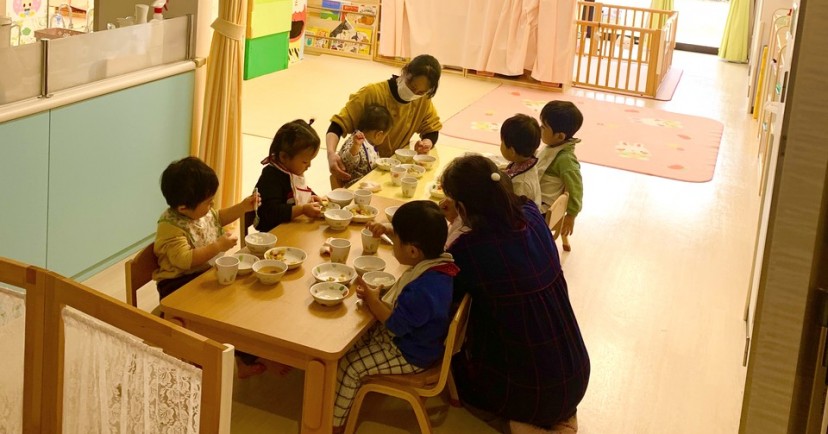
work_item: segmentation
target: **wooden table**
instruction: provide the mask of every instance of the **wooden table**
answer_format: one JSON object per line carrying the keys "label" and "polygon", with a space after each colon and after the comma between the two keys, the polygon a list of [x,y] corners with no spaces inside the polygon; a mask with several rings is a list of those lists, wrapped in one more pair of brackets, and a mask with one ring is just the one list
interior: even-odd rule
{"label": "wooden table", "polygon": [[[253,274],[238,277],[234,283],[224,286],[218,284],[214,268],[209,270],[160,302],[165,316],[180,318],[187,328],[218,341],[232,344],[239,350],[305,370],[302,417],[300,432],[304,434],[331,433],[338,361],[353,344],[376,321],[367,309],[358,307],[353,289],[343,303],[333,307],[321,306],[314,302],[308,288],[315,282],[310,272],[314,266],[329,261],[319,255],[319,249],[328,237],[349,238],[352,245],[347,263],[352,266],[353,259],[362,254],[361,231],[365,225],[352,223],[344,232],[331,232],[323,220],[302,219],[277,226],[272,232],[278,237],[277,246],[292,246],[307,251],[307,259],[299,269],[288,271],[278,285],[262,285]],[[386,271],[399,276],[405,268],[396,261],[389,245],[383,242],[376,254],[387,262]],[[402,204],[395,200],[375,195],[371,204],[380,210],[377,221],[386,221],[382,211],[385,207]]]}
{"label": "wooden table", "polygon": [[382,189],[378,192],[374,194],[375,197],[380,196],[406,202],[412,200],[435,199],[431,197],[428,189],[430,184],[435,181],[445,168],[447,164],[455,158],[463,155],[469,151],[453,147],[439,144],[428,154],[436,157],[437,160],[432,168],[426,171],[418,183],[416,191],[412,198],[404,198],[401,191],[401,187],[393,185],[391,179],[390,172],[378,169],[375,169],[350,187],[351,191],[359,188],[359,183],[365,181],[370,181],[379,183]]}

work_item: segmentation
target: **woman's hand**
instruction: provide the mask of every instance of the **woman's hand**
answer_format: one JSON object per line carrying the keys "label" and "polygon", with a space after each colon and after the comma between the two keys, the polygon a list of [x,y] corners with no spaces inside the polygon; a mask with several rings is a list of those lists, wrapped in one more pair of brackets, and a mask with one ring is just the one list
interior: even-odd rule
{"label": "woman's hand", "polygon": [[433,144],[430,139],[422,139],[417,141],[414,145],[414,150],[419,154],[426,154],[433,148]]}
{"label": "woman's hand", "polygon": [[456,218],[458,217],[458,213],[456,209],[455,203],[453,199],[446,197],[439,202],[439,206],[443,213],[446,219],[449,223],[453,223]]}
{"label": "woman's hand", "polygon": [[351,179],[351,175],[347,173],[344,165],[340,156],[335,152],[331,152],[329,151],[327,155],[329,166],[330,173],[336,178],[343,182],[347,182]]}

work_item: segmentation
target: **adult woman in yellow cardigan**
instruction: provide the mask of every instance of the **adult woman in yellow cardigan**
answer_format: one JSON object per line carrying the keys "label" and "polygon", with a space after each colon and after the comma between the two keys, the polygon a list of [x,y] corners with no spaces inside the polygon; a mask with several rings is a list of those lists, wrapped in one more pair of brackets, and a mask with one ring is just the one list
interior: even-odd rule
{"label": "adult woman in yellow cardigan", "polygon": [[385,106],[391,114],[394,121],[383,142],[374,144],[380,157],[391,157],[395,150],[406,147],[414,133],[419,133],[419,139],[415,145],[415,150],[422,154],[427,153],[436,143],[442,125],[430,98],[436,94],[441,73],[441,67],[437,59],[432,56],[424,54],[414,58],[402,68],[400,76],[394,75],[388,80],[367,85],[350,96],[349,100],[339,114],[333,116],[326,137],[327,156],[332,177],[332,185],[336,179],[345,183],[352,177],[346,171],[341,159],[336,151],[341,136],[354,132],[365,107],[373,104]]}

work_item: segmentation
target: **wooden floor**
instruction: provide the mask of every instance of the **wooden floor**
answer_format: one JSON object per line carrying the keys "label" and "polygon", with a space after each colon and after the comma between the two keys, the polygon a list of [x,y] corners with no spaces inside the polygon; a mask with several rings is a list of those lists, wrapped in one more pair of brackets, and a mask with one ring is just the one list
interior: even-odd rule
{"label": "wooden floor", "polygon": [[[721,62],[713,56],[676,52],[674,64],[685,71],[672,101],[666,102],[610,95],[576,89],[569,91],[597,98],[719,119],[726,125],[714,178],[708,183],[687,183],[582,163],[585,186],[584,207],[571,238],[572,252],[564,255],[564,268],[572,301],[593,363],[589,390],[577,413],[581,434],[685,434],[737,432],[745,377],[742,361],[745,327],[742,319],[758,213],[755,126],[746,113],[746,66]],[[317,116],[316,128],[323,137],[330,116],[341,108],[349,93],[370,82],[387,78],[395,69],[385,65],[328,56],[309,57],[297,67],[245,83],[244,92],[244,164],[244,190],[251,190],[260,172],[259,160],[266,154],[273,132],[284,122],[299,117]],[[270,373],[234,384],[233,434],[296,433],[301,410],[302,372],[294,371],[282,378]],[[371,397],[364,408],[358,434],[419,433],[413,413],[398,399]],[[493,83],[446,73],[434,102],[444,120],[495,87]],[[451,408],[437,398],[428,401],[436,433],[497,433],[462,409]],[[87,285],[124,299],[122,262],[86,281]],[[308,173],[309,184],[320,193],[328,192],[327,167],[323,150]],[[441,136],[439,143],[485,152],[498,152],[496,147]],[[158,301],[151,289],[140,294],[141,307],[151,309]]]}

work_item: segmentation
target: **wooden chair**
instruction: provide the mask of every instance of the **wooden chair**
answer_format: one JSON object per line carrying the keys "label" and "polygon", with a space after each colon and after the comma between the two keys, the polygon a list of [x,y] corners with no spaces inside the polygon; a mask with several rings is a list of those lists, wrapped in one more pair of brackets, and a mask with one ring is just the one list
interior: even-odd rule
{"label": "wooden chair", "polygon": [[137,291],[142,287],[152,280],[152,274],[158,267],[158,259],[154,252],[154,242],[143,249],[134,257],[125,263],[126,299],[127,303],[137,308]]}
{"label": "wooden chair", "polygon": [[568,203],[568,193],[564,192],[556,199],[546,212],[545,217],[548,225],[553,235],[553,239],[557,239],[560,234],[562,239],[563,250],[567,252],[571,250],[571,247],[568,240],[568,236],[561,234],[561,230]]}
{"label": "wooden chair", "polygon": [[471,298],[467,293],[463,298],[450,324],[445,343],[445,351],[441,362],[436,366],[422,373],[397,375],[374,375],[365,378],[362,385],[358,391],[345,428],[345,434],[353,434],[356,429],[359,412],[365,396],[370,392],[376,392],[400,398],[409,402],[412,406],[422,433],[427,434],[432,433],[432,428],[425,406],[425,399],[440,394],[449,381],[451,392],[455,394],[452,399],[457,400],[456,392],[450,379],[450,362],[453,355],[460,351],[464,339]]}

